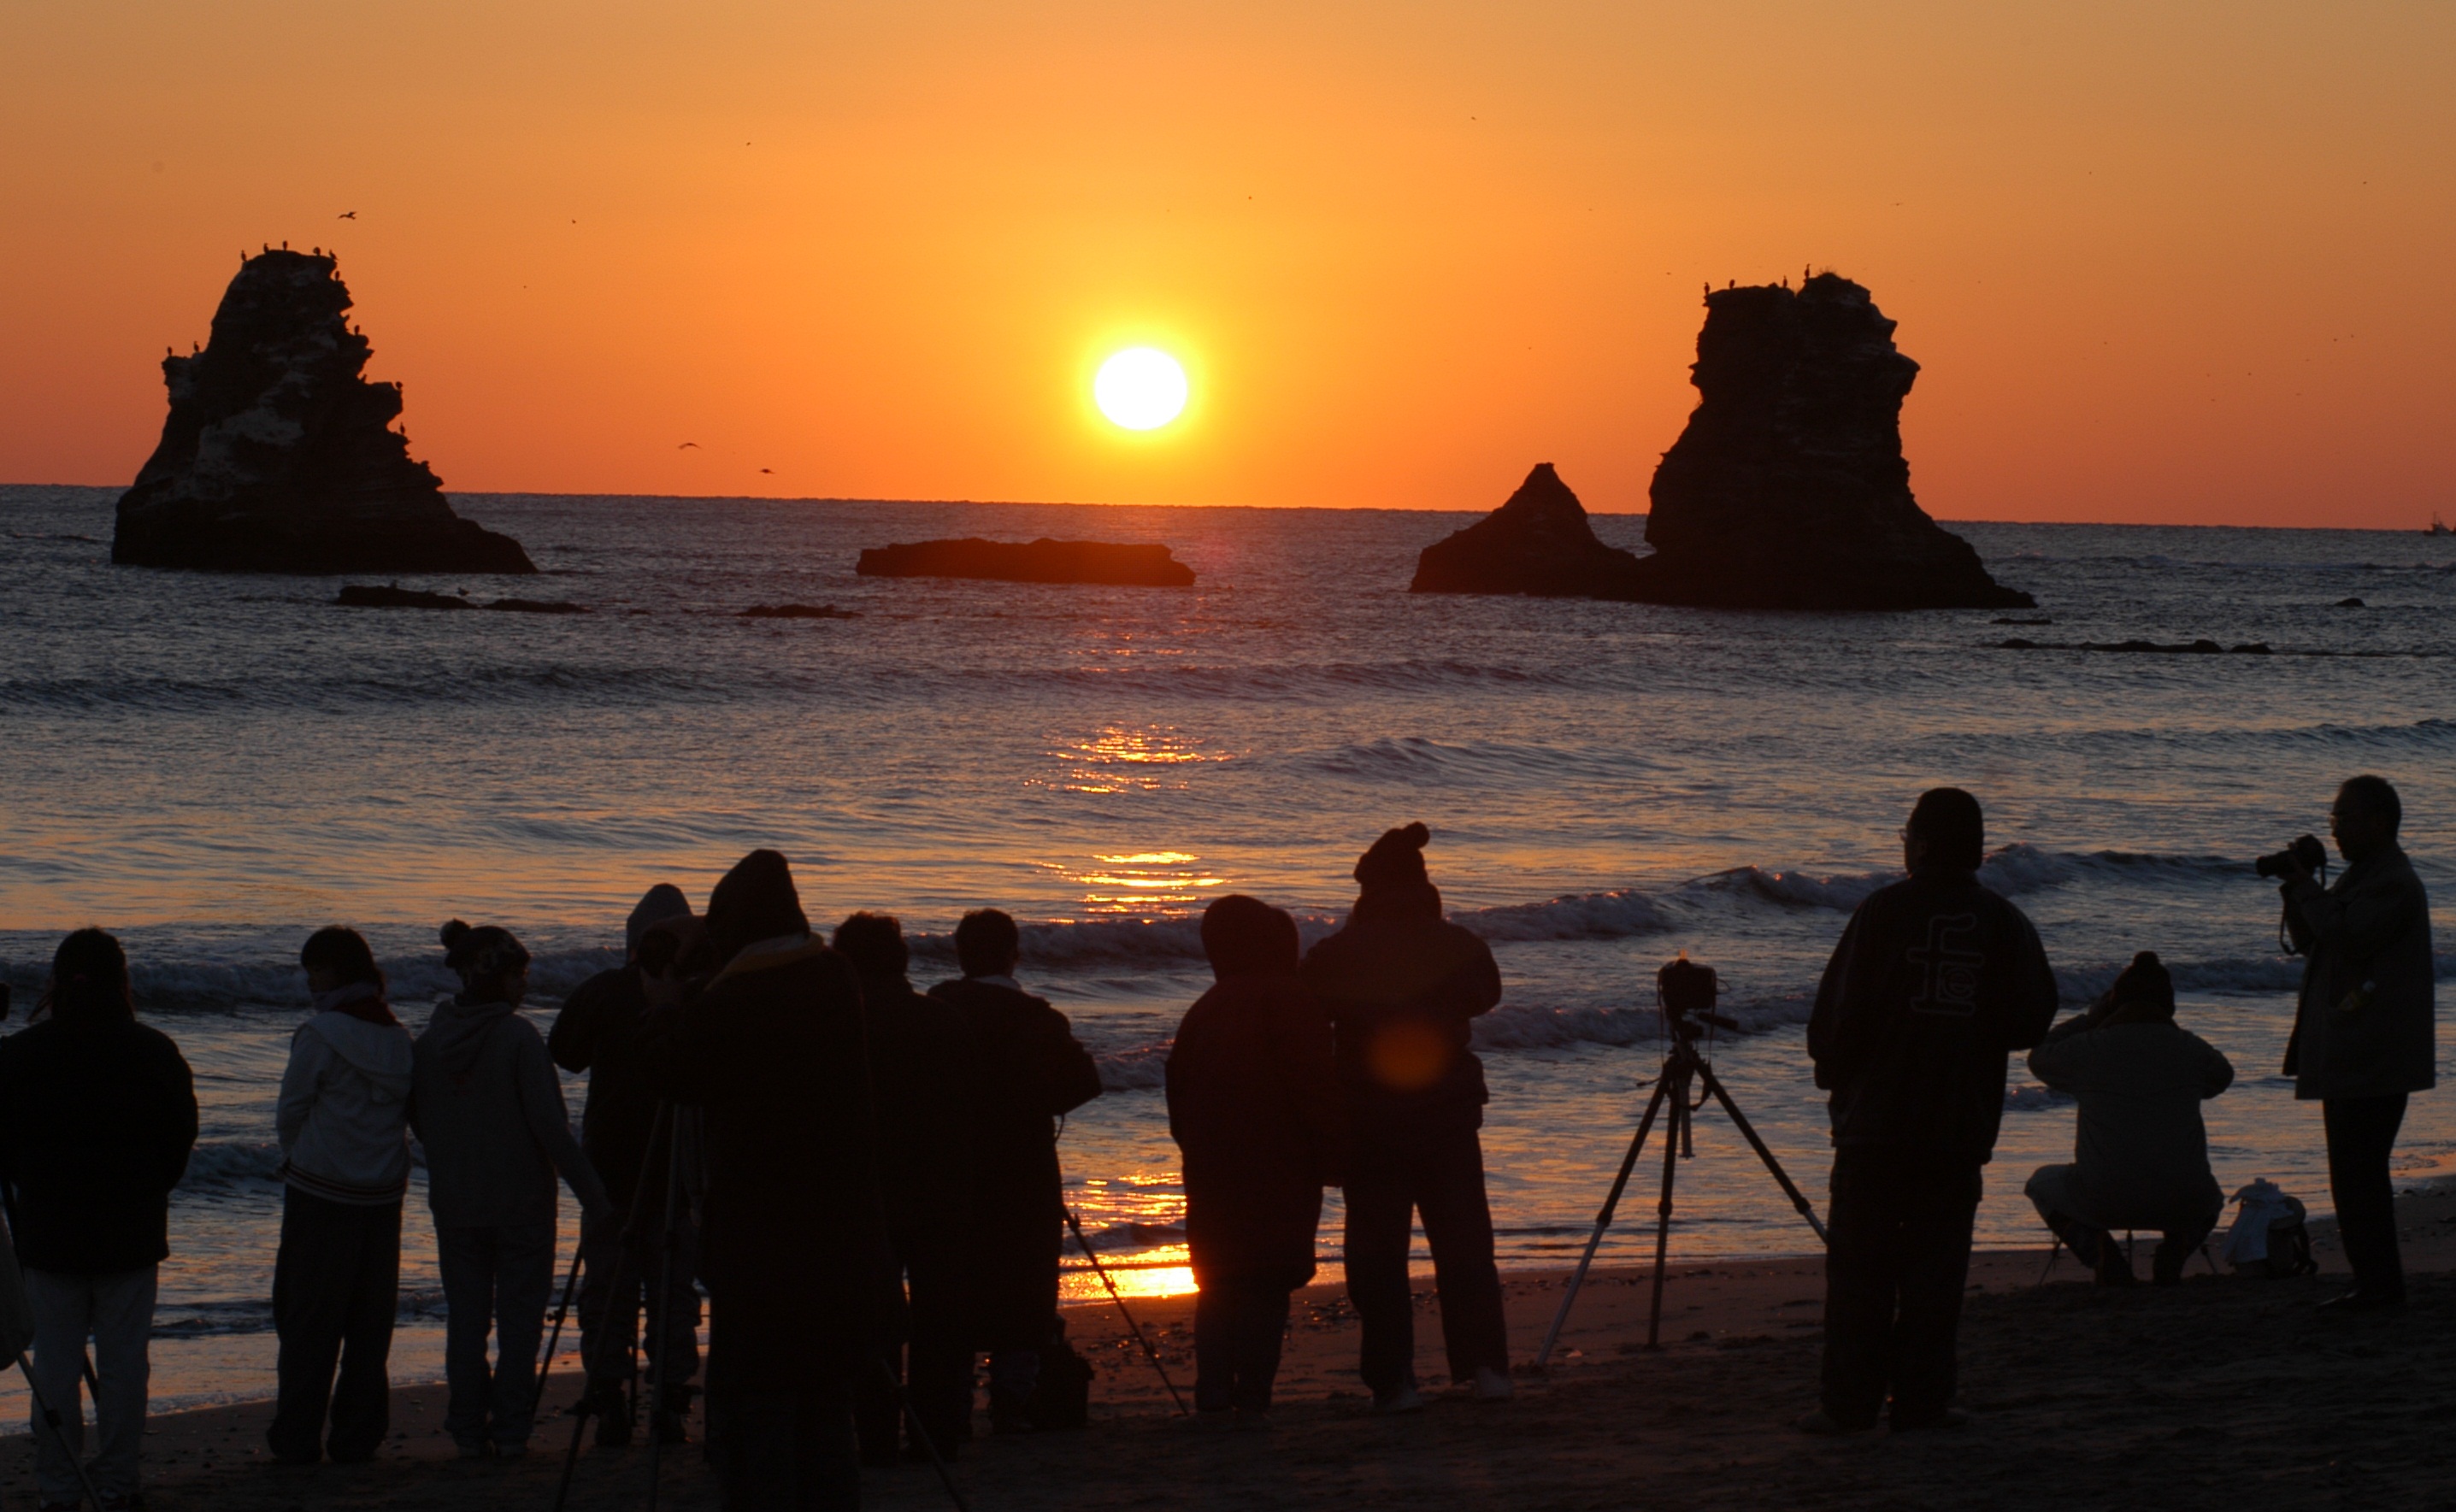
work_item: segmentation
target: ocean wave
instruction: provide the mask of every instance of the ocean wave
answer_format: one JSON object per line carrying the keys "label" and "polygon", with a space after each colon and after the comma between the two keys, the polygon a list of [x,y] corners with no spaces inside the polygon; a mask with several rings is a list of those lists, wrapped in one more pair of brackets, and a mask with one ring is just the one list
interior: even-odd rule
{"label": "ocean wave", "polygon": [[2072,1095],[2039,1084],[2007,1085],[2002,1106],[2005,1112],[2038,1112],[2074,1105],[2075,1100]]}
{"label": "ocean wave", "polygon": [[276,1176],[283,1160],[281,1147],[273,1140],[256,1141],[201,1141],[194,1148],[180,1184],[182,1188],[229,1185],[272,1180]]}
{"label": "ocean wave", "polygon": [[1454,744],[1414,736],[1380,739],[1341,747],[1301,759],[1301,764],[1326,774],[1379,779],[1398,777],[1416,782],[1497,781],[1513,785],[1554,776],[1610,781],[1665,769],[1667,764],[1626,746],[1583,749],[1512,743]]}

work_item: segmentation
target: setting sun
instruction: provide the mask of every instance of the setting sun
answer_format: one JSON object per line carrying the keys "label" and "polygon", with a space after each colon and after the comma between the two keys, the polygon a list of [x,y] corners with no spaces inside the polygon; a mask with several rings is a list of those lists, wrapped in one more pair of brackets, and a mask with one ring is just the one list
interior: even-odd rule
{"label": "setting sun", "polygon": [[1153,431],[1176,419],[1185,407],[1190,388],[1183,366],[1170,355],[1151,347],[1133,347],[1115,353],[1102,364],[1094,381],[1094,398],[1101,413],[1115,424],[1135,431]]}

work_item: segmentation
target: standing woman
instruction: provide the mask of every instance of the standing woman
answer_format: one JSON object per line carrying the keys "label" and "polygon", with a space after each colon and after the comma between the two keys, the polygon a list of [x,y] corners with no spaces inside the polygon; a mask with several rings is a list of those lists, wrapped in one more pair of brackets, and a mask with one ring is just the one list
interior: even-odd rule
{"label": "standing woman", "polygon": [[1248,1422],[1268,1412],[1293,1291],[1312,1278],[1323,1186],[1340,1182],[1341,1141],[1331,1024],[1299,978],[1300,938],[1293,917],[1254,898],[1233,894],[1214,902],[1204,912],[1200,935],[1218,983],[1190,1009],[1178,1029],[1165,1070],[1171,1131],[1181,1148],[1192,1265],[1200,1289],[1196,1307],[1197,1409],[1213,1421],[1231,1413]]}
{"label": "standing woman", "polygon": [[140,1500],[140,1460],[149,1385],[148,1351],[159,1262],[167,1257],[168,1197],[183,1175],[199,1128],[190,1069],[170,1038],[134,1019],[127,962],[118,941],[96,928],[69,934],[58,949],[38,1016],[48,1008],[50,1017],[0,1042],[0,1163],[16,1220],[15,1240],[34,1324],[33,1371],[41,1397],[60,1416],[63,1433],[33,1417],[36,1482],[43,1505],[75,1505],[82,1494],[72,1456],[82,1456],[86,1428],[79,1401],[87,1341],[93,1341],[99,1442],[90,1477],[107,1509]]}
{"label": "standing woman", "polygon": [[413,1039],[387,1005],[385,981],[365,940],[352,929],[330,927],[311,934],[299,954],[314,1002],[314,1014],[295,1032],[277,1105],[276,1134],[283,1152],[284,1209],[273,1290],[278,1338],[276,1412],[265,1438],[273,1456],[285,1464],[314,1464],[328,1451],[337,1463],[370,1460],[388,1429],[388,1354],[397,1314],[400,1222],[409,1172],[407,1119],[413,1074]]}

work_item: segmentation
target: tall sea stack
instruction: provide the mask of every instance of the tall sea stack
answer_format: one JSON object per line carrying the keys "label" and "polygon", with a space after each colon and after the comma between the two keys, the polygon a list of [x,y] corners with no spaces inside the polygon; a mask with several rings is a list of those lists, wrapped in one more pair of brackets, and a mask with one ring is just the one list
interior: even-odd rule
{"label": "tall sea stack", "polygon": [[1938,526],[1913,499],[1898,418],[1919,366],[1893,344],[1895,323],[1882,315],[1864,287],[1829,273],[1811,277],[1796,291],[1781,285],[1710,291],[1692,374],[1702,400],[1654,475],[1647,537],[1655,552],[1636,564],[1632,597],[1658,603],[1730,607],[1853,610],[2033,606],[2031,596],[1996,583],[1968,542]]}
{"label": "tall sea stack", "polygon": [[171,409],[157,448],[117,505],[114,562],[176,568],[321,574],[373,572],[533,573],[537,570],[518,541],[456,516],[429,466],[408,456],[406,438],[389,427],[403,406],[399,385],[370,383],[361,375],[372,346],[343,319],[352,301],[332,256],[279,250],[244,259],[214,317],[208,346],[194,356],[164,358]]}

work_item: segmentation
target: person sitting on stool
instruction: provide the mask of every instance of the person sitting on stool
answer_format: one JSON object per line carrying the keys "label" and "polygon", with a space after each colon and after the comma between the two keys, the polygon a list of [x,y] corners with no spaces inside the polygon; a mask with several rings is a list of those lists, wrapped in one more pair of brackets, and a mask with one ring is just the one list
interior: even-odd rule
{"label": "person sitting on stool", "polygon": [[2075,1096],[2079,1102],[2075,1162],[2039,1168],[2025,1189],[2045,1222],[2105,1286],[2135,1283],[2128,1252],[2112,1236],[2115,1229],[2149,1229],[2163,1235],[2152,1266],[2157,1285],[2178,1284],[2188,1257],[2203,1241],[2223,1211],[2222,1192],[2210,1169],[2200,1103],[2226,1091],[2235,1076],[2231,1063],[2210,1044],[2178,1026],[2172,977],[2154,952],[2143,951],[2086,1011],[2056,1027],[2029,1058],[2030,1070],[2049,1088]]}

